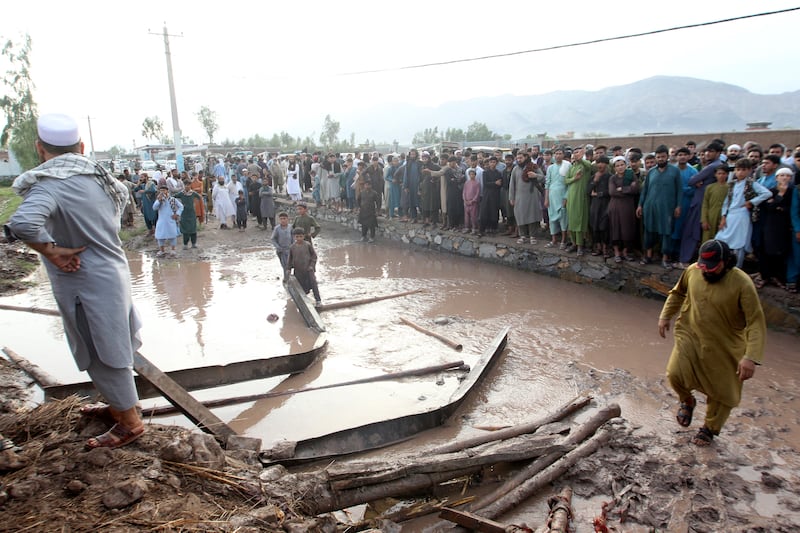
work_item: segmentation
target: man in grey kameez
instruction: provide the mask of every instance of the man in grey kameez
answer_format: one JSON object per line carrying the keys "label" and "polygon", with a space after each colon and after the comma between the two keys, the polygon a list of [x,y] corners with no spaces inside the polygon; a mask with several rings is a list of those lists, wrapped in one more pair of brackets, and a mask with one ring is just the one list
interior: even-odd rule
{"label": "man in grey kameez", "polygon": [[535,231],[542,219],[541,193],[536,183],[545,177],[539,168],[531,160],[528,154],[522,151],[516,155],[517,163],[512,172],[509,187],[509,202],[513,209],[520,237],[516,243],[523,244],[529,239],[530,244],[536,244]]}
{"label": "man in grey kameez", "polygon": [[18,177],[12,187],[25,198],[4,229],[11,239],[20,239],[42,255],[61,316],[70,349],[80,370],[86,370],[110,406],[88,406],[81,412],[112,424],[111,430],[86,442],[88,448],[122,446],[134,440],[145,431],[137,407],[138,399],[132,373],[133,355],[141,344],[138,335],[140,321],[131,299],[129,267],[119,239],[120,213],[128,197],[128,191],[100,165],[84,156],[77,123],[65,115],[50,114],[39,117],[36,147],[42,164]]}

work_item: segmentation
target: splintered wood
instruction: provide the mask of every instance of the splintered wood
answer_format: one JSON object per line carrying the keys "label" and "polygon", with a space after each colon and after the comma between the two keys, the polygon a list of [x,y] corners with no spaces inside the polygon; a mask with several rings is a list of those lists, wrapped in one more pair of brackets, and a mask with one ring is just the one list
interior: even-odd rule
{"label": "splintered wood", "polygon": [[[477,531],[500,531],[495,527],[507,527],[501,531],[530,531],[516,526],[499,526],[492,522],[563,475],[577,462],[595,452],[609,440],[611,432],[599,429],[610,420],[621,415],[616,403],[599,409],[582,425],[570,425],[563,420],[588,405],[592,398],[578,397],[540,419],[435,449],[386,461],[363,460],[331,463],[322,469],[294,474],[302,487],[313,487],[313,495],[296,493],[291,496],[310,514],[320,514],[389,497],[395,498],[429,495],[437,485],[481,472],[496,465],[521,463],[525,466],[490,493],[472,501],[456,511],[442,509],[442,516],[449,520],[441,523],[442,529],[453,529],[451,518],[458,516],[460,520],[467,520]],[[553,499],[547,532],[566,531],[564,524],[569,523],[571,490]],[[269,482],[264,488],[265,494],[286,496],[286,485],[277,479],[273,488]],[[481,529],[475,525],[483,521],[488,529]],[[430,506],[431,512],[436,512],[437,506]]]}

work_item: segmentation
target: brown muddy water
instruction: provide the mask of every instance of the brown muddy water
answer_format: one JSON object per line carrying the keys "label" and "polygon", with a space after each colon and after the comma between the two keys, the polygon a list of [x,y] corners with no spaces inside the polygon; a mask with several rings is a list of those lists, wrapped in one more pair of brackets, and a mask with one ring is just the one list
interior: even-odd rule
{"label": "brown muddy water", "polygon": [[[640,433],[676,434],[682,445],[690,434],[678,431],[674,419],[675,398],[662,379],[672,339],[660,339],[656,326],[661,302],[632,297],[451,255],[417,251],[389,243],[363,244],[343,235],[327,235],[318,240],[320,290],[325,303],[418,289],[423,293],[320,314],[328,329],[328,346],[321,360],[302,374],[196,392],[202,400],[321,385],[461,360],[471,365],[503,325],[510,325],[509,346],[499,364],[448,425],[395,448],[402,451],[476,434],[483,427],[512,425],[539,417],[581,393],[590,392],[604,403],[619,402],[623,415]],[[133,296],[144,323],[142,353],[163,370],[215,365],[309,350],[314,340],[279,281],[280,268],[270,246],[248,248],[237,254],[203,251],[191,260],[157,260],[149,253],[130,253]],[[281,439],[302,439],[369,422],[436,408],[456,389],[459,374],[446,372],[440,375],[309,392],[215,409],[215,413],[240,433],[263,439],[265,449]],[[765,363],[746,386],[742,405],[732,413],[731,429],[754,426],[763,430],[762,451],[779,471],[795,472],[800,439],[800,401],[797,397],[800,354],[796,337],[770,331]],[[0,311],[0,342],[40,366],[63,383],[88,379],[76,370],[64,340],[60,322],[52,317]],[[42,270],[34,274],[42,283],[24,294],[0,299],[6,304],[55,308]],[[461,353],[398,322],[401,315],[465,345]],[[774,495],[761,493],[757,502],[760,513],[784,512]],[[742,465],[740,475],[745,481],[760,474]],[[599,502],[584,502],[583,514],[598,511]],[[177,416],[155,419],[160,423],[187,424]],[[143,407],[163,405],[163,401],[146,399]],[[271,312],[280,317],[274,324],[265,319]],[[444,316],[449,322],[438,326],[433,321]],[[781,450],[794,452],[788,460]]]}

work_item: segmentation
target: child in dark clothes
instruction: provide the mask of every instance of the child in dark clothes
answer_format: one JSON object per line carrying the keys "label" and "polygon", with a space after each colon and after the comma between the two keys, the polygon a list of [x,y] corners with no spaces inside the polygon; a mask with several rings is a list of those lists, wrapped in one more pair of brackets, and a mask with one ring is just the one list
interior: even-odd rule
{"label": "child in dark clothes", "polygon": [[305,231],[301,228],[294,228],[292,232],[294,237],[294,242],[289,250],[289,257],[287,262],[286,271],[287,278],[294,268],[294,275],[305,293],[313,291],[316,306],[321,305],[321,299],[315,274],[315,270],[317,259],[317,255],[312,244],[306,241],[304,237]]}
{"label": "child in dark clothes", "polygon": [[236,199],[236,224],[240,231],[245,231],[247,224],[247,201],[244,195],[244,191],[240,190]]}

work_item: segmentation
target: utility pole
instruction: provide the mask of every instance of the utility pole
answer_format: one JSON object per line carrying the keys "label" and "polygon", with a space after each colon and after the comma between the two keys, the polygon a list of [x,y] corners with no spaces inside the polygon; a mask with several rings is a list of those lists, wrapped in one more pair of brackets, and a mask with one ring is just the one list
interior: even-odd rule
{"label": "utility pole", "polygon": [[92,160],[96,160],[95,153],[93,138],[91,124],[91,118],[87,115],[88,128],[89,132],[90,140],[90,147],[91,151],[90,153],[90,157]]}
{"label": "utility pole", "polygon": [[[173,129],[173,135],[175,151],[175,157],[178,170],[182,172],[184,169],[184,164],[181,146],[181,132],[179,124],[172,68],[171,55],[169,44],[169,35],[165,23],[163,30],[163,35],[165,50],[170,97]],[[182,35],[171,35],[174,37],[182,37]],[[149,32],[154,35],[159,35],[155,33]]]}

